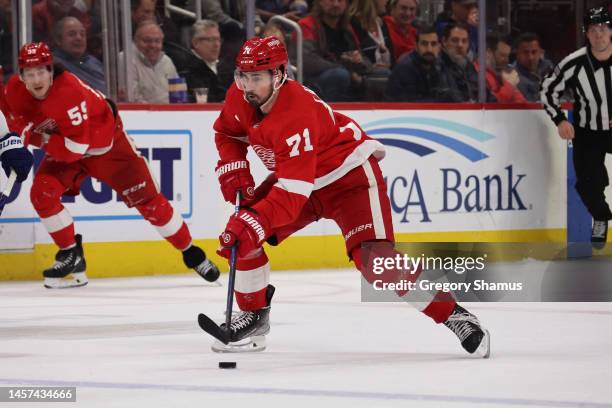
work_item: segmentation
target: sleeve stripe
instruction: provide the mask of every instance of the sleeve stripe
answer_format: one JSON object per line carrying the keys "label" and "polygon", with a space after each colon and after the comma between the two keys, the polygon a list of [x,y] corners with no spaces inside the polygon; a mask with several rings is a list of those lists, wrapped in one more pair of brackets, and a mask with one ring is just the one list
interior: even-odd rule
{"label": "sleeve stripe", "polygon": [[300,180],[281,178],[280,177],[275,185],[277,187],[288,192],[301,195],[308,198],[313,190],[314,184]]}
{"label": "sleeve stripe", "polygon": [[73,153],[77,154],[82,155],[86,153],[89,147],[89,144],[83,144],[75,142],[69,138],[65,137],[64,142],[66,149]]}
{"label": "sleeve stripe", "polygon": [[558,65],[542,82],[540,95],[546,111],[552,118],[562,113],[559,104],[559,97],[565,88],[565,83],[573,75],[579,60],[586,54],[586,48],[582,48],[569,55],[561,61]]}

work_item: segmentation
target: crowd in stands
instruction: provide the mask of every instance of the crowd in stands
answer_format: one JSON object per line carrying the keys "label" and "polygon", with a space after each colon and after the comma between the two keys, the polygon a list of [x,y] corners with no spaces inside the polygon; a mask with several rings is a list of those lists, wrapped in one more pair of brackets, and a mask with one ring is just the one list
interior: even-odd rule
{"label": "crowd in stands", "polygon": [[[297,78],[295,34],[268,20],[275,15],[280,15],[298,23],[304,33],[303,66],[304,83],[327,101],[377,101],[455,103],[478,101],[478,72],[484,68],[486,73],[486,101],[491,102],[516,102],[539,101],[539,87],[542,80],[555,66],[546,57],[537,33],[523,33],[510,38],[491,32],[486,35],[486,68],[478,65],[478,0],[447,0],[448,8],[434,22],[426,23],[419,16],[419,0],[256,0],[256,31],[258,35],[274,35],[286,44],[290,52],[289,78]],[[118,97],[119,101],[142,103],[169,103],[168,79],[183,78],[187,88],[188,102],[196,102],[193,89],[208,88],[208,102],[223,102],[226,91],[233,81],[234,58],[245,38],[246,5],[244,0],[201,0],[203,20],[195,21],[176,14],[165,14],[162,0],[131,0],[133,41],[129,61],[123,51],[119,55],[119,74],[128,72],[129,81],[124,79]],[[52,47],[55,59],[93,88],[107,93],[107,82],[104,73],[100,0],[33,0],[32,19],[34,41],[46,41]],[[0,0],[0,63],[8,74],[12,72],[12,48],[11,0]],[[172,0],[173,5],[195,12],[195,0]]]}

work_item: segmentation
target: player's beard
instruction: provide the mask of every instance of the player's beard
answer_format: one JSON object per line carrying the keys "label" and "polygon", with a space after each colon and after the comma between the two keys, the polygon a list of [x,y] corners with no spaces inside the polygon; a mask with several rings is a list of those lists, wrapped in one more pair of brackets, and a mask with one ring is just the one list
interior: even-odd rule
{"label": "player's beard", "polygon": [[255,93],[251,92],[245,92],[245,98],[250,105],[256,108],[259,108],[263,103],[263,102]]}

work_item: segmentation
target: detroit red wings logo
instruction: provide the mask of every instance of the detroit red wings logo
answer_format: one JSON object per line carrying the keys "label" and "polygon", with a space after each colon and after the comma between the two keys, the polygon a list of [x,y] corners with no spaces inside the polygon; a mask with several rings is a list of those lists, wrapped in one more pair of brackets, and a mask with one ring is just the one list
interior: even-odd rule
{"label": "detroit red wings logo", "polygon": [[270,149],[268,149],[260,145],[252,145],[253,149],[258,156],[261,160],[268,170],[274,170],[276,165],[274,152]]}
{"label": "detroit red wings logo", "polygon": [[35,127],[34,132],[40,133],[43,134],[47,134],[49,135],[58,131],[58,127],[57,124],[54,119],[48,118],[41,122]]}

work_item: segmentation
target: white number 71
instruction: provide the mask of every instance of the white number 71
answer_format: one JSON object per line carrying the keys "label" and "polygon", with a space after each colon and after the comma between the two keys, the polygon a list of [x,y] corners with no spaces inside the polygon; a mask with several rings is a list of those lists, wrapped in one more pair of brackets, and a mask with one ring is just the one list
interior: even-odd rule
{"label": "white number 71", "polygon": [[289,156],[290,157],[300,156],[300,145],[303,137],[304,141],[304,146],[303,151],[307,152],[308,151],[312,151],[313,147],[310,140],[309,129],[307,128],[303,130],[301,135],[298,133],[293,135],[286,139],[286,143],[291,147],[291,149]]}

